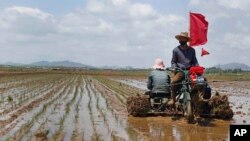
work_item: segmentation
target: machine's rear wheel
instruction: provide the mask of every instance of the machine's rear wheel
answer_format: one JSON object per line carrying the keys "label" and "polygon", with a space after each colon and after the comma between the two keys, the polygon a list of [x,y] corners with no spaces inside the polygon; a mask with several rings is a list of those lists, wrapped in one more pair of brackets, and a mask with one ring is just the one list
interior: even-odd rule
{"label": "machine's rear wheel", "polygon": [[187,107],[186,108],[186,112],[187,116],[186,114],[188,122],[189,123],[193,123],[194,121],[194,116],[192,110],[192,108],[191,101],[187,101],[186,105]]}
{"label": "machine's rear wheel", "polygon": [[187,101],[187,109],[186,113],[187,111],[187,116],[190,116],[192,113],[191,101]]}

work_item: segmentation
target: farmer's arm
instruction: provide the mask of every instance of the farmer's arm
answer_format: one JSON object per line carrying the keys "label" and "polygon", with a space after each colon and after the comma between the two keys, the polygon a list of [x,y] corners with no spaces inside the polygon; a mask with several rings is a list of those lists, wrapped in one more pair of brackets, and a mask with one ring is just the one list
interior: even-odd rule
{"label": "farmer's arm", "polygon": [[171,64],[172,68],[176,68],[177,66],[177,55],[175,50],[173,50]]}
{"label": "farmer's arm", "polygon": [[193,56],[191,65],[195,66],[199,66],[199,64],[196,57],[196,53],[194,49],[193,52]]}
{"label": "farmer's arm", "polygon": [[147,87],[149,90],[152,90],[153,86],[152,83],[153,81],[152,78],[151,74],[148,78]]}

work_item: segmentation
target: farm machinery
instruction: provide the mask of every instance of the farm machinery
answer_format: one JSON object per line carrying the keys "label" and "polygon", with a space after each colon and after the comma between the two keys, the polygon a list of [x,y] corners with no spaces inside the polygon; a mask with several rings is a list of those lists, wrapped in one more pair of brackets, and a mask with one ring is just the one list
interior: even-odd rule
{"label": "farm machinery", "polygon": [[135,116],[143,116],[158,115],[183,116],[187,118],[188,122],[192,122],[195,117],[216,117],[220,118],[229,119],[233,117],[233,112],[230,108],[227,96],[222,96],[218,95],[211,97],[211,90],[205,77],[204,76],[204,68],[200,66],[191,67],[189,70],[183,70],[179,68],[168,68],[165,70],[173,73],[180,72],[184,74],[184,78],[181,82],[169,85],[170,89],[177,88],[176,95],[174,104],[170,102],[172,93],[171,95],[172,90],[168,93],[152,93],[149,91],[146,92],[144,96],[139,96],[129,97],[127,100],[127,109],[129,114]]}

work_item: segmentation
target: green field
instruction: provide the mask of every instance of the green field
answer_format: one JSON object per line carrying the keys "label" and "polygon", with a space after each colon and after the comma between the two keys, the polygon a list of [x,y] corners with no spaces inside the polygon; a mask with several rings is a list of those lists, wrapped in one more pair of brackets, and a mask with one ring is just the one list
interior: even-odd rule
{"label": "green field", "polygon": [[[0,67],[0,71],[4,74],[31,73],[58,73],[77,74],[92,75],[111,76],[125,76],[145,78],[146,79],[150,72],[150,70],[102,70],[96,69],[90,70],[86,69],[66,68],[55,69],[53,68],[33,68],[13,67]],[[250,81],[250,72],[246,72],[242,71],[238,72],[226,71],[219,71],[215,72],[205,72],[205,76],[211,81],[221,80],[236,81]]]}
{"label": "green field", "polygon": [[[13,68],[0,68],[0,139],[7,140],[34,140],[38,141],[47,140],[52,141],[70,140],[74,141],[87,140],[95,141],[98,140],[119,140],[150,140],[154,139],[159,140],[166,140],[170,137],[174,138],[172,131],[177,129],[170,129],[173,127],[171,118],[162,117],[153,117],[148,120],[145,118],[138,118],[128,117],[126,106],[126,101],[129,96],[143,95],[144,90],[121,82],[120,80],[126,81],[131,84],[135,84],[132,80],[145,84],[150,70],[96,70],[56,68],[57,69],[41,68]],[[228,73],[210,73],[206,74],[209,81],[239,80],[250,81],[250,72]],[[186,130],[191,125],[177,126],[182,133],[179,138],[183,140],[190,137],[192,131]],[[194,140],[203,140],[205,136],[217,137],[217,133],[210,132],[206,132],[199,133],[203,135],[193,137]],[[227,128],[222,128],[219,124],[216,128],[222,131],[219,138],[223,140],[227,139]],[[156,133],[163,132],[161,137],[156,134],[152,134],[152,131]],[[201,128],[200,126],[192,125],[196,129]],[[243,82],[245,87],[248,83]],[[224,89],[224,82],[219,84],[223,85]],[[236,86],[235,84],[228,84]]]}

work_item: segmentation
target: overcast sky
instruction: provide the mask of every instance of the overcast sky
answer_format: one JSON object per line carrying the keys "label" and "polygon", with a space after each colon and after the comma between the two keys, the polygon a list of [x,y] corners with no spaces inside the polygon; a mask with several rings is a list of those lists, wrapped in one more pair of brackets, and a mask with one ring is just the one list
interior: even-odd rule
{"label": "overcast sky", "polygon": [[[207,67],[233,62],[244,63],[250,66],[250,0],[146,0],[0,0],[0,63],[10,62],[23,63],[28,63],[45,60],[46,61],[57,61],[68,60],[94,66],[125,66],[142,67],[147,68],[152,66],[155,59],[159,57],[163,59],[168,67],[171,61],[172,51],[179,43],[174,36],[183,31],[188,31],[189,27],[189,11],[203,14],[209,23],[207,44],[195,47],[197,57],[200,65]],[[201,48],[205,49],[211,54],[201,57]]]}

